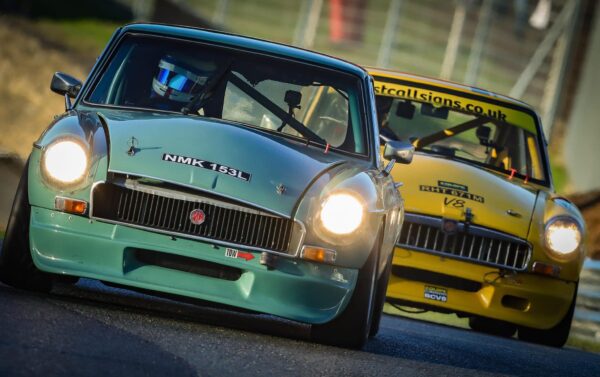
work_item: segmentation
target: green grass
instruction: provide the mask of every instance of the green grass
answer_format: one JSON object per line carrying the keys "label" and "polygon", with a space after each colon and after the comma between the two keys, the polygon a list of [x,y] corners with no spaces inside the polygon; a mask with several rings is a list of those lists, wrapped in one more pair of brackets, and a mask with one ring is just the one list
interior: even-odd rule
{"label": "green grass", "polygon": [[35,22],[35,26],[42,35],[48,40],[62,45],[67,49],[78,54],[95,56],[99,55],[102,50],[116,29],[121,24],[113,22],[93,19],[58,20],[43,19]]}
{"label": "green grass", "polygon": [[568,174],[567,170],[561,162],[557,161],[557,159],[551,159],[551,169],[555,188],[558,193],[562,193],[567,187],[569,181]]}

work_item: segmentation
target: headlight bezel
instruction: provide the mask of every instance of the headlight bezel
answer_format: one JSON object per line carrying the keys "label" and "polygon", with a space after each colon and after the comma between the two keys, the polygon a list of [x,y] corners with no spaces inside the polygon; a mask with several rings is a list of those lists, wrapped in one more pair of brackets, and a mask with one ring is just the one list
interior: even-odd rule
{"label": "headlight bezel", "polygon": [[[72,189],[81,186],[86,181],[90,168],[90,150],[86,143],[79,138],[72,136],[63,136],[53,140],[45,146],[42,149],[40,160],[40,169],[41,175],[46,183],[52,187],[61,190]],[[48,152],[50,151],[59,144],[67,142],[76,144],[81,150],[85,159],[84,167],[83,167],[82,172],[76,179],[68,181],[62,180],[51,172],[47,165]]]}
{"label": "headlight bezel", "polygon": [[[324,199],[320,202],[317,217],[320,228],[326,231],[329,235],[337,237],[349,236],[355,233],[359,230],[365,219],[366,211],[365,205],[358,195],[355,194],[346,190],[337,190],[328,193]],[[339,228],[337,231],[331,227],[331,223],[326,224],[333,219],[324,220],[323,216],[327,205],[335,205],[330,202],[336,198],[340,198],[344,197],[353,201],[360,209],[360,217],[354,226],[350,229],[339,231]]]}
{"label": "headlight bezel", "polygon": [[[554,259],[561,261],[570,261],[576,258],[581,248],[583,240],[583,228],[579,221],[570,216],[557,216],[550,219],[544,226],[543,243],[548,254]],[[577,246],[570,251],[563,252],[554,248],[553,247],[549,238],[551,232],[550,228],[559,222],[568,222],[575,226],[578,234]]]}

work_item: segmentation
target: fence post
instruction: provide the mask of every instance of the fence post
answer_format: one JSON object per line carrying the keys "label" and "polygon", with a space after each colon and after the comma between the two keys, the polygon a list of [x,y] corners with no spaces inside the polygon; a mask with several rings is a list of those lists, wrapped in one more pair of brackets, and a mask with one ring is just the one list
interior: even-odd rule
{"label": "fence post", "polygon": [[218,0],[216,6],[212,19],[212,23],[219,25],[223,25],[225,21],[225,17],[228,5],[228,0]]}
{"label": "fence post", "polygon": [[383,67],[388,68],[391,53],[395,40],[395,34],[396,34],[402,1],[400,0],[391,0],[389,7],[383,35],[379,51],[376,65],[379,67]]}
{"label": "fence post", "polygon": [[294,36],[294,40],[293,44],[305,48],[311,48],[313,47],[323,2],[322,0],[307,0],[302,2],[302,4],[299,15]]}
{"label": "fence post", "polygon": [[440,78],[445,79],[450,79],[452,75],[456,61],[458,49],[459,48],[462,35],[462,30],[464,25],[466,13],[466,6],[464,0],[458,0],[456,5],[451,28],[448,39],[440,74]]}
{"label": "fence post", "polygon": [[525,68],[510,91],[509,96],[519,99],[522,97],[525,91],[546,57],[563,31],[572,14],[574,3],[573,1],[568,1],[563,7],[562,11],[558,16],[542,41],[536,50]]}
{"label": "fence post", "polygon": [[491,24],[491,19],[494,0],[484,0],[481,7],[476,28],[471,47],[464,79],[465,84],[470,85],[475,85],[478,77],[484,48]]}
{"label": "fence post", "polygon": [[573,51],[572,44],[576,26],[580,15],[580,0],[570,0],[574,3],[572,12],[569,21],[565,26],[565,30],[557,42],[552,59],[551,66],[540,106],[542,114],[542,123],[547,140],[550,140],[559,103],[563,93],[564,81],[569,61]]}

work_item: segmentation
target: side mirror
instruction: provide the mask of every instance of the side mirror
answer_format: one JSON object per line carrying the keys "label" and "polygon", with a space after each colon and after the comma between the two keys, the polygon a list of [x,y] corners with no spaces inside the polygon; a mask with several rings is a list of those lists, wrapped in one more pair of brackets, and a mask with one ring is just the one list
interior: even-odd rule
{"label": "side mirror", "polygon": [[54,92],[64,96],[65,98],[65,110],[70,110],[72,106],[71,103],[70,98],[75,98],[79,92],[82,86],[82,82],[71,76],[67,74],[60,72],[56,72],[53,76],[50,87],[50,89]]}
{"label": "side mirror", "polygon": [[385,159],[390,160],[394,160],[399,163],[406,164],[411,164],[413,157],[415,148],[411,143],[399,141],[390,141],[385,144],[383,155]]}
{"label": "side mirror", "polygon": [[61,95],[66,95],[71,98],[75,98],[79,92],[82,86],[82,82],[71,76],[67,74],[60,72],[56,72],[53,76],[50,87],[52,91]]}

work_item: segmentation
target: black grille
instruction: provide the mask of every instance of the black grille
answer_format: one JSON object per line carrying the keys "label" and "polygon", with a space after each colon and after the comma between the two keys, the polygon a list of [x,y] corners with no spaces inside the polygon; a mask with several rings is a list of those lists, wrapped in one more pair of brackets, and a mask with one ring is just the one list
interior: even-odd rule
{"label": "black grille", "polygon": [[489,229],[473,225],[467,226],[463,223],[458,223],[454,234],[442,232],[442,219],[433,217],[411,214],[407,214],[405,220],[398,243],[400,247],[432,253],[512,270],[525,270],[532,250],[526,241]]}
{"label": "black grille", "polygon": [[143,249],[128,249],[127,252],[131,254],[137,261],[147,265],[152,265],[191,273],[231,281],[236,281],[241,277],[242,271],[241,269],[201,260],[184,256]]}
{"label": "black grille", "polygon": [[420,269],[403,266],[394,265],[392,268],[392,274],[403,279],[417,281],[424,283],[450,288],[471,292],[476,292],[480,290],[482,286],[482,284],[478,282],[453,276]]}
{"label": "black grille", "polygon": [[[189,235],[241,245],[282,252],[287,252],[292,231],[293,221],[288,219],[229,208],[211,203],[173,198],[152,193],[135,190],[112,184],[100,184],[94,188],[92,215],[94,217],[165,231]],[[200,225],[195,225],[189,220],[190,213],[195,209],[200,209],[205,213],[206,221]]]}

